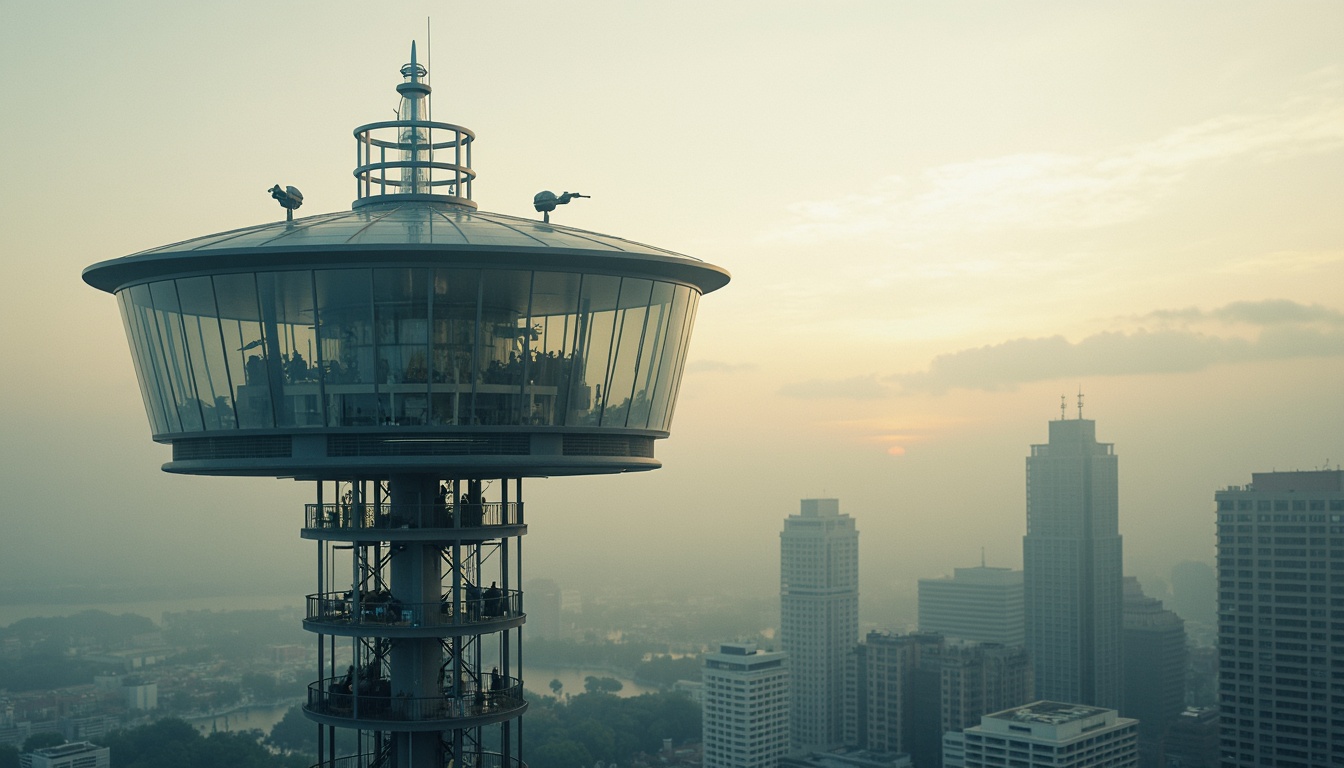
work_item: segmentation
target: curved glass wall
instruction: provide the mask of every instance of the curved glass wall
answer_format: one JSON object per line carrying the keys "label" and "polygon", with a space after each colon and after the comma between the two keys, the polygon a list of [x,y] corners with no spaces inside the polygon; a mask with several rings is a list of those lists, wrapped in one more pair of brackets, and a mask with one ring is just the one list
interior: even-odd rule
{"label": "curved glass wall", "polygon": [[668,430],[699,293],[694,287],[640,278],[547,271],[409,268],[354,268],[224,274],[166,280],[133,286],[117,292],[147,411],[156,434],[248,429],[362,426],[584,426]]}

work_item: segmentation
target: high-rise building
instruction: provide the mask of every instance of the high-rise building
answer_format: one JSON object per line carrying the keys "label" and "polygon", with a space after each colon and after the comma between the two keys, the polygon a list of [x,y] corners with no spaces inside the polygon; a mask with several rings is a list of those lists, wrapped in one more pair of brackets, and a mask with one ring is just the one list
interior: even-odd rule
{"label": "high-rise building", "polygon": [[[527,708],[522,671],[524,480],[657,469],[655,442],[668,436],[699,298],[729,281],[725,270],[660,248],[549,222],[550,213],[576,195],[539,192],[532,202],[541,220],[481,212],[474,200],[473,135],[466,127],[431,120],[429,75],[412,46],[410,63],[402,67],[394,118],[356,127],[356,197],[349,210],[294,218],[304,196],[292,187],[269,190],[286,212],[280,220],[179,242],[92,265],[82,274],[88,284],[117,296],[153,438],[173,449],[164,471],[187,474],[274,477],[305,482],[313,494],[303,510],[302,537],[314,543],[317,568],[303,623],[318,650],[302,713],[318,725],[317,766],[523,766],[521,717]],[[336,745],[347,740],[362,745],[358,755],[338,755]]]}
{"label": "high-rise building", "polygon": [[780,639],[783,651],[789,655],[792,688],[791,743],[797,749],[815,749],[839,745],[843,738],[844,677],[846,658],[858,640],[858,532],[853,519],[840,513],[838,499],[804,499],[799,514],[787,517],[781,536],[781,618]]}
{"label": "high-rise building", "polygon": [[1026,462],[1027,532],[1024,538],[1024,571],[1025,639],[1035,668],[1036,695],[1046,699],[1117,709],[1121,699],[1122,545],[1118,529],[1118,486],[1117,459],[1112,445],[1096,442],[1094,420],[1079,419],[1050,421],[1048,444],[1034,445]]}
{"label": "high-rise building", "polygon": [[789,675],[784,653],[759,651],[754,644],[722,644],[719,653],[705,656],[702,671],[702,739],[704,768],[774,768],[789,749]]}
{"label": "high-rise building", "polygon": [[1222,766],[1272,765],[1285,768],[1344,764],[1344,470],[1253,473],[1251,484],[1216,492],[1217,532],[1220,745]]}
{"label": "high-rise building", "polygon": [[1116,710],[1050,701],[1038,701],[1031,704],[983,716],[980,725],[964,730],[964,741],[958,749],[965,752],[959,764],[967,768],[1131,768],[1137,765],[1137,721],[1120,717]]}
{"label": "high-rise building", "polygon": [[949,643],[939,634],[921,633],[902,635],[871,631],[850,657],[845,737],[848,744],[875,751],[908,753],[920,768],[937,768],[943,752],[941,736],[979,723],[982,715],[1032,701],[1033,678],[1029,659],[1023,646],[1004,646],[997,644]]}
{"label": "high-rise building", "polygon": [[1023,571],[1008,568],[982,567],[956,568],[953,577],[922,579],[918,580],[918,619],[920,632],[935,632],[950,638],[980,642],[997,643],[1010,646],[1024,644]]}
{"label": "high-rise building", "polygon": [[1160,768],[1162,744],[1165,732],[1184,710],[1188,656],[1184,623],[1180,617],[1163,607],[1162,600],[1145,596],[1136,577],[1125,577],[1122,639],[1124,692],[1121,714],[1139,720],[1140,763],[1144,767]]}

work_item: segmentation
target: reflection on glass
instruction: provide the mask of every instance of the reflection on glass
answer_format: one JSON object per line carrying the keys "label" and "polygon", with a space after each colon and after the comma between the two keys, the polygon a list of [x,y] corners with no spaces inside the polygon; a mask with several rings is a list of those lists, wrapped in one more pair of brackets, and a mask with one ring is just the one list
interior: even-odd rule
{"label": "reflection on glass", "polygon": [[148,414],[156,433],[309,427],[536,426],[667,429],[698,293],[689,287],[638,278],[546,271],[407,268],[395,267],[227,274],[156,282],[127,288],[118,294]]}

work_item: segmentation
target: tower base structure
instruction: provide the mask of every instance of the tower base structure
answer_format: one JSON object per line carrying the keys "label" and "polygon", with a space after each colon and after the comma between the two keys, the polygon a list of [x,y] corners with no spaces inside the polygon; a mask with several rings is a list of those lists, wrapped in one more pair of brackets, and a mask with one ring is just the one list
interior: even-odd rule
{"label": "tower base structure", "polygon": [[[444,478],[430,473],[318,481],[315,503],[306,505],[302,537],[318,543],[317,591],[307,597],[304,628],[317,635],[318,676],[309,686],[304,712],[319,728],[318,766],[337,768],[510,768],[522,766],[520,717],[526,709],[520,663],[523,614],[521,538],[525,533],[521,479]],[[342,728],[355,732],[356,755],[338,755],[337,735]]]}

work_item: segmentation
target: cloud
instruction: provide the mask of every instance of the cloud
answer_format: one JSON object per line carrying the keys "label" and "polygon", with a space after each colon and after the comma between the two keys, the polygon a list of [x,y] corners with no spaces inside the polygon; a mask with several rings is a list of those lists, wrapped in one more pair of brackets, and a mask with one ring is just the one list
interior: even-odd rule
{"label": "cloud", "polygon": [[1288,300],[1280,299],[1254,302],[1244,301],[1231,303],[1214,311],[1213,316],[1223,321],[1238,322],[1260,326],[1278,325],[1288,323],[1321,323],[1334,327],[1344,327],[1344,312],[1319,305],[1304,305]]}
{"label": "cloud", "polygon": [[927,170],[913,180],[894,175],[878,180],[868,191],[828,200],[801,201],[789,207],[793,222],[758,237],[765,243],[815,243],[873,237],[913,244],[937,237],[980,231],[1068,231],[1105,226],[1144,217],[1191,174],[1231,160],[1264,162],[1344,149],[1344,76],[1331,68],[1316,74],[1300,91],[1279,104],[1244,113],[1225,115],[1176,129],[1154,140],[1120,147],[1103,156],[1050,153],[1023,153],[944,165]]}
{"label": "cloud", "polygon": [[922,392],[941,393],[952,389],[1007,390],[1024,383],[1062,378],[1175,373],[1199,371],[1215,365],[1261,360],[1344,356],[1344,331],[1296,327],[1275,327],[1253,339],[1211,335],[1185,330],[1174,330],[1100,333],[1072,343],[1061,336],[1016,339],[989,346],[963,350],[935,358],[927,370],[893,376],[890,380],[906,393]]}
{"label": "cloud", "polygon": [[[1117,324],[1134,325],[1156,324],[1155,329],[1114,330],[1093,334],[1075,342],[1061,335],[1013,339],[982,347],[965,349],[935,357],[926,370],[886,376],[874,374],[834,379],[812,379],[789,383],[779,388],[779,395],[796,399],[865,401],[917,393],[939,394],[955,389],[996,391],[1011,390],[1024,383],[1066,378],[1179,373],[1194,372],[1218,365],[1263,360],[1282,360],[1313,357],[1344,357],[1344,311],[1316,304],[1303,304],[1283,299],[1234,302],[1209,310],[1194,307],[1158,310],[1137,317],[1117,318]],[[1256,332],[1245,336],[1248,325]]]}

